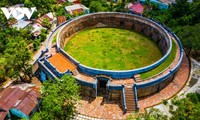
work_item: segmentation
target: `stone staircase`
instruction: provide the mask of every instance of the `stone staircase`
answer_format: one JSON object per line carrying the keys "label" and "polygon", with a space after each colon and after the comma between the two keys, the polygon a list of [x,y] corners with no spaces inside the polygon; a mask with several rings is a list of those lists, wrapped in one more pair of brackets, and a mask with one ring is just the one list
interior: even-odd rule
{"label": "stone staircase", "polygon": [[125,88],[125,96],[126,100],[127,112],[128,113],[135,111],[136,111],[136,107],[135,102],[134,92],[132,86],[125,86],[124,90]]}

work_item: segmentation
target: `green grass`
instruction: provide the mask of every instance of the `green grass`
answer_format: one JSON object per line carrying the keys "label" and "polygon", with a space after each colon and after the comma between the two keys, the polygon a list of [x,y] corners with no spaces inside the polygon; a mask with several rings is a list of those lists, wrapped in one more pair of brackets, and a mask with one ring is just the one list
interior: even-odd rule
{"label": "green grass", "polygon": [[176,50],[177,52],[176,44],[173,40],[172,42],[172,50],[170,54],[166,60],[160,65],[154,69],[145,73],[142,73],[141,76],[142,79],[145,79],[155,75],[159,73],[165,69],[172,63],[176,56]]}
{"label": "green grass", "polygon": [[158,46],[149,38],[136,32],[134,32],[122,29],[112,28],[97,28],[95,29],[88,29],[80,32],[76,35],[70,39],[70,40],[67,44],[64,49],[73,57],[81,63],[87,66],[89,66],[95,68],[105,69],[112,70],[128,70],[143,67],[151,64],[158,60],[162,57],[162,54]]}
{"label": "green grass", "polygon": [[35,112],[31,119],[32,120],[40,120],[41,118],[40,119],[40,114],[37,112]]}
{"label": "green grass", "polygon": [[57,32],[55,36],[54,35],[52,43],[56,43],[57,36],[58,32]]}

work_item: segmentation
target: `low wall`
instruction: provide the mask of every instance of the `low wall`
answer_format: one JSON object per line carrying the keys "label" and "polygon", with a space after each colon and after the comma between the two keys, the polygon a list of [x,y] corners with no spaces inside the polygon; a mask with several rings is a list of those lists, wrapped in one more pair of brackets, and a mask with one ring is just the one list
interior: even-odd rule
{"label": "low wall", "polygon": [[182,62],[183,57],[184,53],[184,51],[182,47],[181,43],[178,37],[169,29],[165,26],[163,26],[175,39],[178,44],[179,48],[180,57],[178,61],[178,62],[175,67],[174,67],[167,73],[166,73],[162,76],[158,78],[151,81],[149,81],[138,83],[134,83],[135,88],[136,86],[137,92],[138,97],[144,97],[150,95],[151,95],[158,92],[164,88],[168,85],[169,85],[170,82],[173,81],[174,77],[176,74]]}
{"label": "low wall", "polygon": [[[150,70],[153,69],[162,63],[169,55],[171,51],[172,47],[171,39],[170,38],[168,34],[160,25],[155,22],[140,16],[123,13],[120,13],[110,12],[108,13],[95,13],[87,15],[84,15],[73,20],[65,24],[61,30],[58,34],[57,39],[57,47],[59,51],[60,51],[68,57],[74,64],[78,66],[79,70],[84,73],[93,76],[103,74],[111,77],[116,79],[125,78],[132,78],[134,74],[139,74]],[[130,70],[115,71],[111,70],[105,70],[92,68],[81,64],[69,55],[62,50],[64,48],[65,44],[65,40],[75,33],[88,28],[97,28],[99,27],[105,27],[120,28],[139,32],[153,39],[158,45],[161,49],[163,56],[161,59],[154,63],[148,66],[142,68]]]}

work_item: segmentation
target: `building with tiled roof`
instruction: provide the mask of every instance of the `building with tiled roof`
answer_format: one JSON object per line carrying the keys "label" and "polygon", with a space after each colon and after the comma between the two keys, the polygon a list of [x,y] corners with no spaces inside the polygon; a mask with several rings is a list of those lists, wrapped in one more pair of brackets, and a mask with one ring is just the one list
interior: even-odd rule
{"label": "building with tiled roof", "polygon": [[40,94],[35,91],[30,89],[26,90],[21,90],[21,89],[17,87],[15,88],[7,88],[0,92],[0,120],[5,120],[3,119],[9,118],[13,116],[20,118],[28,118],[37,110],[38,106],[41,101],[39,98],[40,96]]}
{"label": "building with tiled roof", "polygon": [[140,3],[136,3],[132,2],[134,3],[130,3],[125,6],[126,10],[127,8],[129,12],[136,14],[142,14],[144,10],[144,8],[142,4]]}
{"label": "building with tiled roof", "polygon": [[57,25],[59,25],[64,22],[66,21],[66,17],[64,16],[58,16],[57,19]]}
{"label": "building with tiled roof", "polygon": [[81,2],[81,0],[68,0],[68,2],[76,4],[80,4]]}
{"label": "building with tiled roof", "polygon": [[38,24],[40,23],[36,23],[32,25],[33,30],[32,28],[31,32],[35,38],[36,37],[39,36],[42,29],[47,29],[41,26],[43,25]]}
{"label": "building with tiled roof", "polygon": [[53,23],[53,14],[54,13],[50,12],[46,14],[36,20],[35,21],[35,22],[40,24],[41,26],[42,24],[42,23],[45,18],[49,20],[50,23]]}
{"label": "building with tiled roof", "polygon": [[62,4],[63,3],[67,1],[65,0],[56,0],[58,4]]}
{"label": "building with tiled roof", "polygon": [[11,28],[16,28],[18,30],[26,28],[29,24],[30,26],[31,21],[17,20],[17,22],[11,26],[13,27]]}
{"label": "building with tiled roof", "polygon": [[89,12],[89,8],[88,8],[81,4],[73,4],[75,5],[67,6],[66,5],[65,9],[67,12],[68,13],[71,15],[73,15],[84,12],[88,13]]}

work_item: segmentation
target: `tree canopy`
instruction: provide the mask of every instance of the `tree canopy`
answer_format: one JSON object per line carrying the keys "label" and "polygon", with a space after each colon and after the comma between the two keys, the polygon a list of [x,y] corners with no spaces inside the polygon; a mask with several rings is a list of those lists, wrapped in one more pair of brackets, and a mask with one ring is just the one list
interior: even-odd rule
{"label": "tree canopy", "polygon": [[75,109],[75,103],[76,105],[79,99],[79,89],[80,89],[76,81],[72,76],[68,75],[64,75],[61,79],[62,80],[49,81],[45,82],[42,91],[42,99],[43,99],[40,113],[41,119],[48,120],[67,120],[71,118],[74,114],[76,110]]}
{"label": "tree canopy", "polygon": [[169,120],[199,120],[200,118],[200,94],[198,93],[188,93],[185,98],[181,98],[175,97],[173,98],[171,103],[169,106],[169,112],[171,115],[171,117],[168,116],[168,117],[162,112],[158,109],[154,108],[152,108],[144,113],[145,114],[133,114],[128,116],[127,119],[127,120],[131,120],[135,119],[140,120]]}
{"label": "tree canopy", "polygon": [[[200,57],[200,37],[198,33],[199,32],[200,20],[200,0],[195,0],[191,3],[190,3],[186,0],[177,0],[176,3],[172,4],[169,8],[168,10],[161,10],[154,8],[151,10],[145,9],[144,16],[149,17],[164,24],[169,27],[177,34],[181,41],[186,51],[188,56],[191,56],[198,60],[200,60],[199,55]],[[147,8],[149,7],[144,7]]]}
{"label": "tree canopy", "polygon": [[19,77],[21,81],[31,80],[29,79],[31,79],[32,65],[31,66],[30,62],[32,58],[32,55],[30,51],[29,50],[28,46],[25,41],[22,37],[14,37],[16,38],[11,38],[7,44],[6,43],[6,48],[4,52],[5,61],[5,65],[3,66],[3,70],[7,77],[13,78],[13,77],[17,78]]}

